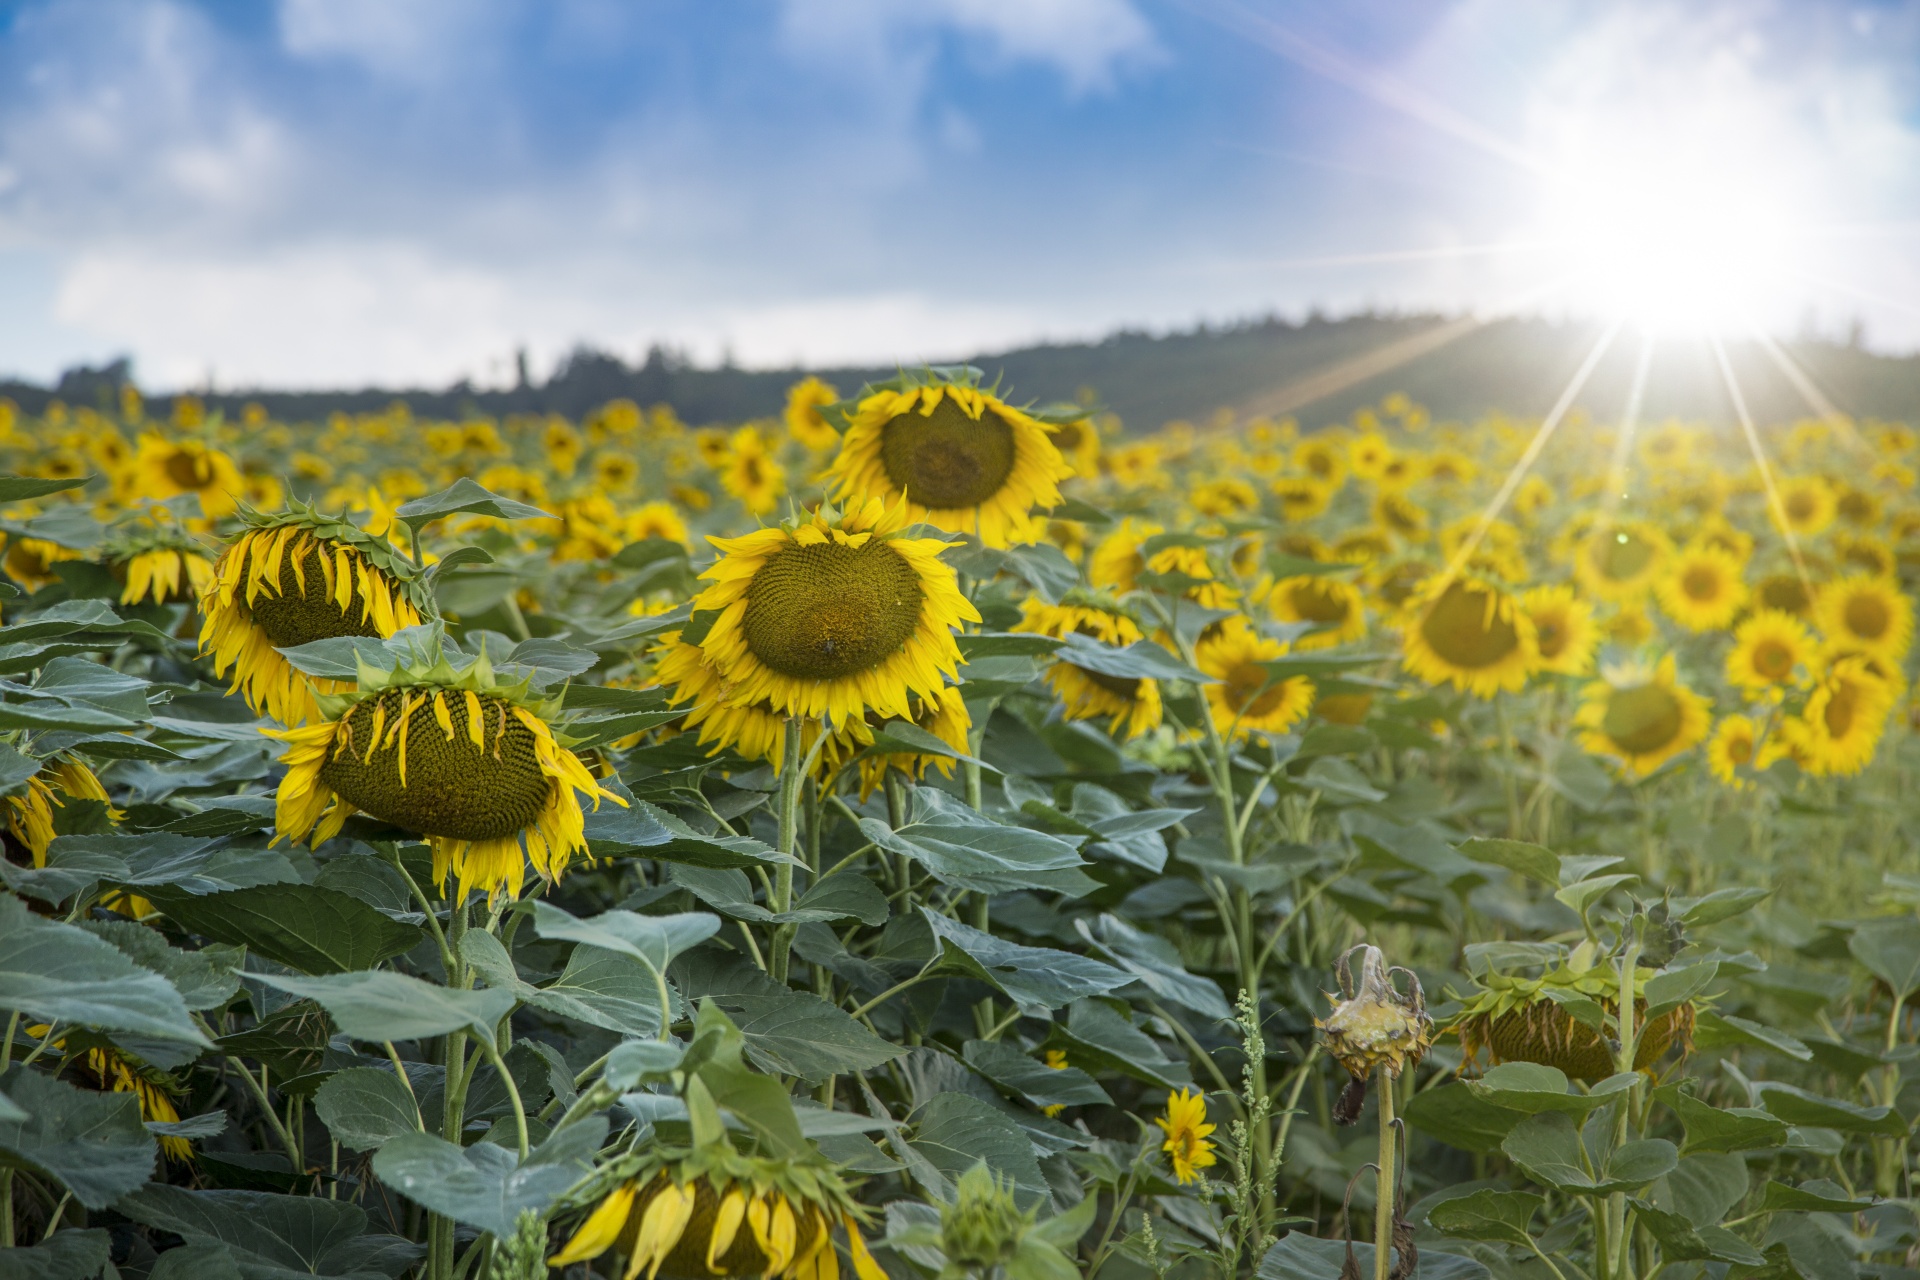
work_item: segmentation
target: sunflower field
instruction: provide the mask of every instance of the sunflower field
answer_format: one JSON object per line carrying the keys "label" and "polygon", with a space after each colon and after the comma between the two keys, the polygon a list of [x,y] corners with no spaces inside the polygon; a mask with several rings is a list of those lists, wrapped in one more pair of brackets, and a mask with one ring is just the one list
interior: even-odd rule
{"label": "sunflower field", "polygon": [[1555,438],[1515,420],[1439,423],[1401,396],[1319,431],[1262,419],[1132,433],[1085,405],[1023,406],[975,369],[953,366],[841,392],[807,378],[778,420],[692,429],[666,408],[615,402],[588,417],[418,422],[405,409],[301,424],[123,399],[29,418],[0,403],[0,801],[0,1280],[451,1280],[780,1278],[1666,1280],[1920,1275],[1913,1150],[1920,1111],[1920,872],[1913,815],[1912,584],[1920,572],[1919,440],[1906,426],[1831,419],[1752,431],[1568,421]]}

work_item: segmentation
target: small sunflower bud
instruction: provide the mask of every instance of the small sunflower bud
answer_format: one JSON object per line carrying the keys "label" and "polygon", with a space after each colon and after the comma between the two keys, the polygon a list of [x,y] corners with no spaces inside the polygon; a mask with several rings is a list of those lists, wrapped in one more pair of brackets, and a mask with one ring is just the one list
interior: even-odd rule
{"label": "small sunflower bud", "polygon": [[[1327,996],[1335,1007],[1328,1017],[1316,1024],[1324,1034],[1329,1051],[1356,1081],[1365,1081],[1382,1065],[1396,1078],[1411,1063],[1417,1063],[1431,1044],[1432,1022],[1426,1011],[1423,991],[1416,976],[1404,968],[1390,968],[1378,948],[1364,944],[1342,955],[1337,968],[1341,994]],[[1405,995],[1394,986],[1394,974],[1404,974],[1408,989]],[[1359,977],[1355,980],[1351,962],[1355,951],[1361,954]]]}

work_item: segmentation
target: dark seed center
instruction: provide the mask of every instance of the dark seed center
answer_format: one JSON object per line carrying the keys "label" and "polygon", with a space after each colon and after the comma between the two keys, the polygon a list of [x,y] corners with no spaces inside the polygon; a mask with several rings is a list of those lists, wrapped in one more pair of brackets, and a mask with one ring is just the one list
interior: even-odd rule
{"label": "dark seed center", "polygon": [[1681,725],[1681,705],[1671,691],[1656,683],[1612,692],[1601,727],[1605,735],[1625,751],[1642,754],[1664,747],[1678,735]]}
{"label": "dark seed center", "polygon": [[930,415],[924,416],[916,409],[892,418],[882,427],[881,460],[890,480],[913,500],[933,510],[978,506],[998,493],[1013,469],[1016,451],[1012,427],[991,408],[983,409],[980,419],[973,419],[950,397],[944,397]]}
{"label": "dark seed center", "polygon": [[748,648],[766,667],[796,679],[833,679],[872,669],[900,651],[918,627],[923,599],[917,575],[906,559],[884,542],[875,540],[858,548],[832,543],[790,547],[775,554],[754,576],[748,588],[743,628]]}
{"label": "dark seed center", "polygon": [[[247,609],[253,621],[276,647],[289,647],[320,639],[344,636],[379,636],[378,630],[371,617],[362,618],[365,603],[355,582],[347,608],[343,611],[327,587],[328,580],[321,571],[320,550],[310,545],[300,563],[305,583],[304,592],[295,574],[293,556],[283,557],[276,591],[262,590]],[[250,550],[251,557],[263,554],[264,547],[257,542]]]}
{"label": "dark seed center", "polygon": [[1428,611],[1421,625],[1421,632],[1430,647],[1449,664],[1465,669],[1477,669],[1492,665],[1504,659],[1519,646],[1518,633],[1512,622],[1488,607],[1492,602],[1486,592],[1469,589],[1465,584],[1455,583],[1450,585]]}

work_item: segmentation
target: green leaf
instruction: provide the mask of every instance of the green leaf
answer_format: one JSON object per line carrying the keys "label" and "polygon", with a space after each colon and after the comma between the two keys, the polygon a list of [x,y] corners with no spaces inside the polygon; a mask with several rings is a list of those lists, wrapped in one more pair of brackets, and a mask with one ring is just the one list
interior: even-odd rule
{"label": "green leaf", "polygon": [[204,1243],[184,1244],[160,1253],[147,1280],[242,1280],[239,1266],[231,1251],[222,1244]]}
{"label": "green leaf", "polygon": [[1101,950],[1111,961],[1162,999],[1191,1010],[1202,1017],[1221,1022],[1232,1020],[1232,1013],[1215,981],[1189,973],[1180,961],[1178,951],[1164,938],[1138,930],[1117,916],[1108,914],[1100,916],[1091,927],[1083,917],[1075,920],[1076,930],[1091,944]]}
{"label": "green leaf", "polygon": [[1637,875],[1626,873],[1618,873],[1579,880],[1555,892],[1555,898],[1583,917],[1590,906],[1615,889],[1639,879]]}
{"label": "green leaf", "polygon": [[1868,921],[1857,926],[1848,942],[1848,949],[1859,962],[1888,985],[1896,998],[1904,999],[1920,988],[1920,921],[1910,916]]}
{"label": "green leaf", "polygon": [[1127,972],[1096,960],[1053,949],[1022,946],[965,925],[923,906],[920,910],[944,952],[936,971],[962,974],[985,982],[1019,1005],[1024,1012],[1037,1016],[1085,997],[1106,994],[1134,980]]}
{"label": "green leaf", "polygon": [[1533,1216],[1545,1205],[1544,1197],[1530,1192],[1504,1191],[1489,1188],[1441,1201],[1428,1211],[1427,1222],[1444,1234],[1457,1238],[1530,1247],[1532,1240],[1529,1229]]}
{"label": "green leaf", "polygon": [[1084,1071],[1074,1067],[1054,1068],[1003,1043],[995,1041],[968,1040],[963,1049],[963,1059],[975,1071],[1001,1088],[1024,1099],[1035,1107],[1079,1105],[1110,1105],[1112,1100],[1105,1090]]}
{"label": "green leaf", "polygon": [[1783,1145],[1787,1136],[1787,1123],[1768,1112],[1755,1108],[1716,1108],[1686,1093],[1677,1093],[1673,1100],[1674,1109],[1686,1128],[1682,1154],[1698,1152],[1739,1152],[1769,1149]]}
{"label": "green leaf", "polygon": [[1713,1261],[1739,1264],[1745,1266],[1765,1266],[1767,1258],[1731,1232],[1714,1225],[1697,1225],[1681,1214],[1659,1208],[1643,1200],[1631,1200],[1638,1221],[1660,1245],[1664,1260],[1676,1262],[1693,1261]]}
{"label": "green leaf", "polygon": [[[1256,1280],[1337,1280],[1343,1273],[1348,1246],[1337,1240],[1316,1238],[1304,1231],[1296,1230],[1268,1249],[1255,1272]],[[1423,1246],[1411,1280],[1489,1280],[1490,1272],[1484,1264],[1469,1258],[1447,1254]],[[1361,1276],[1370,1277],[1374,1274],[1375,1254],[1373,1244],[1355,1242],[1351,1247]],[[1398,1252],[1392,1251],[1389,1262],[1398,1262]]]}
{"label": "green leaf", "polygon": [[1836,1183],[1825,1179],[1813,1179],[1794,1187],[1776,1180],[1769,1180],[1764,1186],[1760,1212],[1818,1212],[1853,1213],[1871,1208],[1876,1202],[1870,1197],[1852,1196]]}
{"label": "green leaf", "polygon": [[1697,1048],[1706,1049],[1725,1047],[1756,1047],[1768,1049],[1798,1061],[1810,1061],[1814,1056],[1814,1051],[1808,1044],[1793,1036],[1747,1019],[1703,1009],[1696,1012],[1694,1042]]}
{"label": "green leaf", "polygon": [[657,1035],[663,1018],[658,984],[646,966],[626,955],[591,946],[577,946],[560,976],[544,987],[518,989],[521,1000],[545,1011],[629,1036],[652,1037]]}
{"label": "green leaf", "polygon": [[223,1246],[237,1263],[242,1280],[368,1280],[375,1276],[397,1277],[425,1252],[425,1247],[393,1236],[367,1233],[366,1211],[345,1200],[234,1190],[191,1191],[156,1183],[144,1187],[115,1206],[122,1214],[144,1225],[181,1236],[190,1245]]}
{"label": "green leaf", "polygon": [[1646,1190],[1646,1198],[1660,1208],[1680,1213],[1697,1227],[1718,1223],[1746,1199],[1751,1183],[1746,1157],[1733,1153],[1696,1153],[1682,1157],[1677,1167]]}
{"label": "green leaf", "polygon": [[177,888],[153,888],[145,891],[168,916],[188,930],[217,941],[246,946],[251,951],[307,974],[330,974],[364,970],[411,949],[423,938],[421,929],[391,919],[359,899],[333,889],[298,883],[275,883],[196,896]]}
{"label": "green leaf", "polygon": [[517,1001],[511,992],[494,989],[468,990],[444,988],[394,971],[364,971],[313,977],[292,977],[263,974],[251,975],[252,979],[319,1003],[331,1015],[342,1034],[371,1042],[421,1040],[464,1029],[488,1044],[494,1043],[496,1023],[512,1010]]}
{"label": "green leaf", "polygon": [[128,921],[82,921],[78,926],[110,943],[142,967],[162,976],[179,992],[187,1010],[200,1011],[223,1006],[240,987],[239,973],[245,957],[245,949],[214,943],[190,952],[171,947],[156,930]]}
{"label": "green leaf", "polygon": [[58,1180],[88,1209],[103,1209],[147,1180],[153,1172],[158,1147],[140,1122],[138,1097],[130,1093],[102,1093],[84,1090],[18,1065],[0,1077],[0,1088],[28,1116],[24,1119],[0,1120],[0,1161]]}
{"label": "green leaf", "polygon": [[1089,1070],[1124,1074],[1161,1088],[1175,1089],[1191,1086],[1192,1076],[1186,1062],[1169,1059],[1154,1041],[1102,1000],[1079,1000],[1070,1007],[1065,1025],[1055,1019],[1043,1047],[1064,1050],[1071,1060]]}
{"label": "green leaf", "polygon": [[[608,803],[585,815],[585,832],[591,850],[597,857],[617,856],[644,851],[645,856],[662,861],[722,869],[738,869],[797,862],[748,836],[705,837],[693,831],[683,821],[646,802],[633,799],[627,809]],[[624,785],[614,782],[610,789],[626,796]]]}
{"label": "green leaf", "polygon": [[536,900],[529,905],[536,932],[541,938],[564,940],[625,955],[647,966],[652,972],[663,975],[675,956],[718,932],[721,921],[714,915],[696,912],[659,916],[644,916],[625,910],[610,910],[588,919],[579,919],[546,901]]}
{"label": "green leaf", "polygon": [[1052,654],[1067,642],[1053,637],[1032,633],[989,632],[958,635],[955,639],[964,660],[969,663],[981,658],[1016,656],[1042,657]]}
{"label": "green leaf", "polygon": [[731,1015],[744,1041],[745,1051],[761,1069],[818,1083],[829,1076],[869,1070],[899,1056],[904,1050],[877,1037],[849,1014],[817,997],[792,990],[772,979],[743,957],[719,958],[706,951],[683,958],[674,973],[691,1000],[708,999]]}
{"label": "green leaf", "polygon": [[33,915],[19,899],[0,896],[0,1010],[16,1011],[47,1021],[135,1033],[201,1047],[209,1043],[195,1025],[179,992],[161,975],[141,967],[112,944],[81,929]]}
{"label": "green leaf", "polygon": [[330,1075],[313,1097],[314,1110],[340,1145],[361,1151],[376,1151],[400,1134],[419,1131],[420,1121],[414,1096],[389,1068],[353,1067]]}
{"label": "green leaf", "polygon": [[1490,1102],[1478,1096],[1463,1081],[1455,1081],[1416,1093],[1402,1113],[1408,1124],[1447,1145],[1469,1152],[1488,1154],[1498,1151],[1504,1138],[1523,1117],[1522,1112]]}
{"label": "green leaf", "polygon": [[1755,1084],[1762,1106],[1769,1112],[1792,1125],[1833,1129],[1843,1132],[1895,1137],[1904,1136],[1908,1130],[1908,1123],[1898,1112],[1887,1106],[1865,1107],[1839,1100],[1824,1098],[1805,1090],[1778,1082],[1764,1081]]}
{"label": "green leaf", "polygon": [[604,1133],[604,1124],[582,1122],[569,1127],[531,1154],[524,1166],[511,1151],[484,1141],[462,1148],[433,1135],[417,1132],[400,1134],[380,1149],[373,1159],[374,1171],[381,1181],[428,1209],[493,1234],[499,1240],[511,1239],[520,1213],[531,1212],[543,1217],[556,1201],[591,1168],[591,1160]]}
{"label": "green leaf", "polygon": [[1086,864],[1073,844],[1043,833],[997,823],[932,787],[915,787],[912,792],[912,821],[896,831],[877,818],[862,818],[858,824],[865,838],[887,850],[916,861],[943,883],[973,892],[994,894],[1023,889],[1048,889],[1078,897],[1097,886],[1080,868]]}
{"label": "green leaf", "polygon": [[871,924],[883,924],[887,916],[886,899],[865,877],[850,873],[837,874],[802,897],[790,912],[776,913],[754,901],[752,884],[742,871],[676,865],[669,868],[669,877],[705,904],[730,917],[761,923],[816,923],[863,917]]}
{"label": "green leaf", "polygon": [[1614,1151],[1598,1179],[1587,1173],[1580,1136],[1570,1115],[1553,1110],[1528,1116],[1504,1139],[1501,1150],[1537,1181],[1579,1194],[1597,1195],[1626,1190],[1649,1183],[1675,1169],[1679,1156],[1673,1144],[1663,1139],[1647,1139],[1627,1143]]}
{"label": "green leaf", "polygon": [[945,1177],[954,1181],[982,1161],[992,1173],[1011,1181],[1016,1202],[1024,1207],[1040,1203],[1050,1195],[1049,1187],[1039,1168],[1030,1139],[1016,1123],[984,1100],[956,1092],[941,1092],[932,1098],[913,1115],[914,1129],[909,1145]]}
{"label": "green leaf", "polygon": [[42,1239],[37,1246],[0,1249],[0,1280],[94,1280],[110,1264],[111,1236],[105,1229],[76,1229],[68,1228]]}
{"label": "green leaf", "polygon": [[1081,669],[1115,678],[1185,681],[1198,685],[1218,683],[1216,679],[1195,669],[1153,641],[1142,640],[1123,647],[1108,645],[1077,633],[1070,633],[1056,654],[1057,658]]}
{"label": "green leaf", "polygon": [[92,480],[93,476],[60,479],[23,477],[11,475],[0,476],[0,503],[11,504],[82,487]]}
{"label": "green leaf", "polygon": [[1627,1142],[1614,1150],[1606,1162],[1602,1180],[1606,1191],[1616,1191],[1644,1185],[1673,1171],[1678,1165],[1678,1151],[1672,1142],[1658,1137]]}
{"label": "green leaf", "polygon": [[1446,886],[1470,879],[1476,884],[1485,882],[1485,877],[1474,864],[1426,827],[1417,823],[1403,825],[1372,811],[1361,809],[1343,814],[1343,824],[1357,843],[1399,865],[1432,876]]}
{"label": "green leaf", "polygon": [[1690,903],[1680,914],[1680,922],[1690,928],[1705,927],[1743,914],[1769,896],[1773,890],[1757,887],[1732,887],[1711,892]]}
{"label": "green leaf", "polygon": [[1472,1093],[1490,1104],[1529,1115],[1551,1112],[1583,1117],[1633,1087],[1637,1079],[1632,1073],[1613,1076],[1596,1083],[1585,1093],[1571,1092],[1567,1078],[1558,1068],[1527,1062],[1510,1062],[1491,1067],[1480,1079],[1466,1082]]}
{"label": "green leaf", "polygon": [[1718,962],[1707,961],[1677,969],[1666,970],[1647,980],[1642,989],[1646,1005],[1644,1016],[1649,1023],[1696,997],[1712,982],[1718,971]]}
{"label": "green leaf", "polygon": [[1473,837],[1460,843],[1457,848],[1460,855],[1474,862],[1503,867],[1551,886],[1559,886],[1559,857],[1539,844],[1510,839]]}
{"label": "green leaf", "polygon": [[416,531],[435,520],[453,514],[474,514],[509,520],[557,518],[539,508],[490,492],[467,477],[460,477],[447,489],[402,504],[394,511],[400,521]]}

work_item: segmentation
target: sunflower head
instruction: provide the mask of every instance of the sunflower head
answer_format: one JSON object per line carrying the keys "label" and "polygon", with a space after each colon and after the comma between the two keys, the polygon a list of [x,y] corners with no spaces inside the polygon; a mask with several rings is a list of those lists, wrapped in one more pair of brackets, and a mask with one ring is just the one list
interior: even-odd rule
{"label": "sunflower head", "polygon": [[1313,624],[1314,628],[1295,642],[1301,650],[1338,646],[1361,638],[1367,633],[1363,593],[1354,585],[1337,574],[1311,574],[1285,578],[1274,584],[1267,594],[1267,604],[1276,619],[1283,622]]}
{"label": "sunflower head", "polygon": [[[1465,999],[1444,1030],[1458,1036],[1469,1063],[1485,1052],[1492,1063],[1531,1062],[1557,1068],[1571,1080],[1592,1083],[1615,1074],[1614,1048],[1597,1030],[1573,1018],[1563,1001],[1582,997],[1599,1005],[1610,1018],[1618,1013],[1621,997],[1620,966],[1595,962],[1591,943],[1583,945],[1536,978],[1494,971],[1476,977],[1478,989]],[[1684,1055],[1691,1047],[1698,1002],[1688,1001],[1650,1021],[1636,1015],[1638,1031],[1633,1068],[1647,1072],[1676,1044]],[[1646,1009],[1645,984],[1659,971],[1642,967],[1635,969],[1633,1003],[1637,1015]]]}
{"label": "sunflower head", "polygon": [[1620,602],[1639,600],[1661,575],[1673,550],[1670,538],[1659,528],[1640,521],[1615,524],[1602,524],[1591,531],[1580,545],[1575,562],[1576,577],[1587,591],[1601,600]]}
{"label": "sunflower head", "polygon": [[[1057,658],[1048,668],[1045,679],[1061,701],[1063,718],[1070,720],[1109,718],[1109,732],[1129,740],[1160,726],[1164,709],[1157,679],[1112,675]],[[1138,624],[1110,599],[1096,594],[1078,595],[1071,593],[1058,606],[1035,597],[1028,598],[1014,630],[1061,638],[1077,634],[1114,647],[1124,647],[1144,639]]]}
{"label": "sunflower head", "polygon": [[102,549],[102,558],[114,575],[125,583],[119,602],[124,605],[146,602],[158,605],[197,602],[214,577],[214,564],[203,542],[175,524],[154,524],[122,533],[109,541]]}
{"label": "sunflower head", "polygon": [[[1396,1078],[1411,1064],[1417,1064],[1431,1044],[1432,1024],[1418,978],[1409,970],[1389,966],[1378,947],[1362,944],[1341,956],[1337,968],[1340,992],[1326,996],[1334,1008],[1324,1020],[1315,1020],[1334,1059],[1357,1081],[1366,1081],[1380,1067]],[[1359,956],[1359,974],[1354,973],[1354,956]],[[1405,978],[1405,990],[1396,984],[1396,977]]]}
{"label": "sunflower head", "polygon": [[1510,594],[1491,581],[1471,576],[1448,578],[1444,574],[1428,581],[1406,607],[1408,621],[1404,630],[1405,668],[1430,684],[1450,683],[1456,688],[1487,699],[1500,691],[1518,691],[1538,661],[1538,639],[1534,621]]}
{"label": "sunflower head", "polygon": [[1663,610],[1682,627],[1694,632],[1717,630],[1727,626],[1747,601],[1749,591],[1741,575],[1741,563],[1729,550],[1707,543],[1696,543],[1676,552],[1654,586]]}
{"label": "sunflower head", "polygon": [[1796,616],[1779,610],[1762,608],[1743,620],[1734,631],[1734,643],[1726,659],[1726,679],[1752,696],[1776,696],[1791,686],[1802,684],[1818,665],[1818,648],[1810,631]]}
{"label": "sunflower head", "polygon": [[794,439],[811,451],[824,452],[836,446],[840,439],[838,429],[823,411],[841,399],[836,388],[815,376],[808,376],[789,388],[783,414],[785,426]]}
{"label": "sunflower head", "polygon": [[905,502],[911,519],[956,532],[973,533],[990,547],[1037,541],[1042,531],[1032,512],[1060,505],[1059,481],[1073,473],[1050,436],[1046,416],[1014,407],[980,385],[979,371],[968,368],[932,369],[866,387],[849,416],[840,452],[828,473],[837,480],[836,498],[849,501]]}
{"label": "sunflower head", "polygon": [[1195,666],[1215,680],[1203,687],[1214,724],[1225,734],[1241,738],[1253,731],[1284,733],[1305,718],[1313,703],[1316,691],[1313,681],[1302,674],[1277,678],[1263,663],[1285,656],[1288,648],[1279,641],[1260,635],[1243,615],[1232,615],[1202,637],[1195,647]]}
{"label": "sunflower head", "polygon": [[1570,585],[1552,585],[1533,588],[1521,596],[1520,609],[1534,622],[1538,651],[1538,670],[1567,675],[1588,674],[1599,634],[1590,603],[1579,599]]}
{"label": "sunflower head", "polygon": [[1652,668],[1636,665],[1607,670],[1603,679],[1589,684],[1573,722],[1583,730],[1581,740],[1588,752],[1617,758],[1629,776],[1645,776],[1704,739],[1711,719],[1707,700],[1678,682],[1674,658],[1670,654]]}
{"label": "sunflower head", "polygon": [[163,500],[189,494],[198,499],[203,516],[211,520],[234,514],[247,493],[244,478],[230,456],[193,438],[170,439],[157,432],[143,433],[129,479],[136,497]]}
{"label": "sunflower head", "polygon": [[1896,663],[1905,657],[1911,645],[1914,631],[1913,602],[1889,579],[1865,574],[1854,574],[1823,584],[1814,601],[1814,620],[1829,641],[1854,650],[1881,655]]}
{"label": "sunflower head", "polygon": [[1874,671],[1869,657],[1849,657],[1833,662],[1813,687],[1801,715],[1785,720],[1781,730],[1787,746],[1803,768],[1817,776],[1852,775],[1872,761],[1896,696],[1892,682]]}
{"label": "sunflower head", "polygon": [[1217,1158],[1209,1136],[1218,1126],[1208,1122],[1205,1095],[1191,1090],[1169,1091],[1165,1115],[1154,1119],[1165,1135],[1162,1148],[1178,1182],[1186,1184],[1200,1180],[1200,1171],[1215,1164]]}

